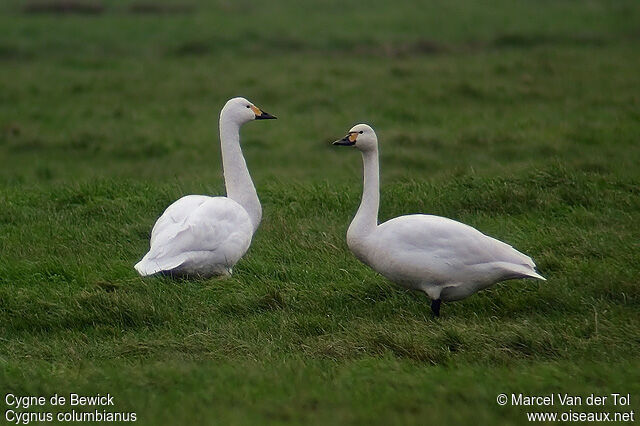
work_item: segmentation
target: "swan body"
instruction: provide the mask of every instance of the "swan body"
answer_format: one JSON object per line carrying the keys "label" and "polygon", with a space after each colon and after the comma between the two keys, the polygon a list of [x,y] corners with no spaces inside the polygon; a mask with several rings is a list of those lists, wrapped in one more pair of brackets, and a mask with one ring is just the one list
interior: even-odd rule
{"label": "swan body", "polygon": [[135,267],[141,275],[150,275],[160,272],[172,271],[177,275],[198,275],[202,276],[231,275],[233,265],[243,256],[250,246],[253,233],[253,227],[249,216],[241,205],[226,197],[211,197],[199,195],[188,195],[178,200],[168,207],[156,223],[153,229],[150,241],[151,249]]}
{"label": "swan body", "polygon": [[261,218],[261,207],[242,154],[239,142],[239,129],[243,123],[256,119],[276,118],[256,107],[244,98],[235,98],[228,101],[221,111],[220,120],[220,130],[224,172],[227,197],[214,197],[202,195],[186,195],[169,206],[156,222],[151,232],[149,252],[134,266],[141,276],[147,276],[162,272],[178,276],[199,276],[203,277],[231,275],[233,267],[246,252],[251,244],[252,237],[259,225]]}
{"label": "swan body", "polygon": [[361,244],[357,238],[351,238],[348,243],[350,247],[362,261],[389,279],[405,287],[420,290],[426,293],[433,299],[440,299],[445,302],[459,300],[487,287],[496,282],[513,278],[542,278],[534,269],[535,265],[529,257],[519,252],[509,245],[486,235],[472,227],[450,219],[431,215],[416,215],[400,216],[379,225],[375,232]]}
{"label": "swan body", "polygon": [[377,138],[372,128],[363,123],[353,127],[345,138],[335,142],[335,145],[354,146],[362,151],[364,166],[364,184],[362,202],[347,232],[347,244],[358,259],[388,279],[404,287],[422,291],[432,300],[432,309],[435,315],[439,315],[440,303],[463,299],[500,281],[518,278],[533,278],[545,280],[536,270],[534,260],[507,244],[486,235],[472,227],[444,217],[420,214],[401,216],[378,225],[379,189],[378,149]]}

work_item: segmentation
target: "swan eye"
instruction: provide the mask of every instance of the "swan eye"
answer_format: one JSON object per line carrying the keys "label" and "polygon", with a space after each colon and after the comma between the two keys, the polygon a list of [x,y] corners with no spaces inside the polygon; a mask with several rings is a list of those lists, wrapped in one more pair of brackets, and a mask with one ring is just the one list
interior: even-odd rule
{"label": "swan eye", "polygon": [[359,131],[359,134],[363,134],[363,131]]}
{"label": "swan eye", "polygon": [[246,108],[250,108],[252,106],[248,105],[247,104]]}

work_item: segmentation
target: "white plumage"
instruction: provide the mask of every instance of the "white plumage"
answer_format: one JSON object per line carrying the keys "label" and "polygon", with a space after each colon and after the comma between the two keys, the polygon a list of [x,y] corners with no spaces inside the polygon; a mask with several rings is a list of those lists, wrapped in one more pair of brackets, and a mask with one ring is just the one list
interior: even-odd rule
{"label": "white plumage", "polygon": [[435,315],[439,315],[440,302],[459,300],[503,280],[518,278],[534,278],[545,280],[536,270],[533,260],[507,244],[486,235],[472,227],[453,220],[437,216],[417,214],[397,217],[379,225],[377,221],[379,202],[379,175],[377,138],[372,128],[364,123],[353,127],[345,138],[333,143],[337,145],[355,146],[362,152],[364,164],[364,182],[362,202],[347,232],[347,244],[358,259],[387,278],[405,287],[422,291],[432,299],[432,308]]}
{"label": "white plumage", "polygon": [[237,202],[225,197],[210,197],[199,195],[188,195],[178,200],[166,209],[153,228],[150,241],[151,249],[135,267],[141,275],[150,275],[164,271],[172,271],[176,274],[209,276],[214,275],[231,275],[233,265],[243,256],[250,246],[253,232],[251,221],[246,211]]}
{"label": "white plumage", "polygon": [[230,275],[233,267],[246,252],[251,244],[252,237],[261,220],[261,207],[243,157],[239,142],[239,128],[243,123],[256,119],[276,118],[259,109],[244,98],[234,98],[227,102],[220,115],[220,130],[224,172],[228,197],[213,197],[201,195],[186,195],[170,205],[156,222],[151,232],[149,252],[135,265],[135,269],[143,276],[152,275],[160,272],[183,276],[200,276],[204,277]]}

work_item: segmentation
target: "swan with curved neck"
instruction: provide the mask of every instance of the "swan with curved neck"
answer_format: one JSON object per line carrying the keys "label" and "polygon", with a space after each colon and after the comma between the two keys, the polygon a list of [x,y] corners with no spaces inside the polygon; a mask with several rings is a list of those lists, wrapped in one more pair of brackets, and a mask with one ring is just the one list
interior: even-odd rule
{"label": "swan with curved neck", "polygon": [[149,252],[135,265],[135,269],[143,276],[159,273],[182,276],[197,276],[206,277],[222,275],[231,275],[233,267],[249,248],[252,238],[260,223],[262,212],[258,197],[241,150],[239,132],[242,125],[250,121],[277,118],[259,109],[246,99],[238,97],[229,100],[221,110],[219,125],[225,185],[227,193],[226,197],[215,197],[200,195],[186,195],[169,206],[159,218],[152,229]]}
{"label": "swan with curved neck", "polygon": [[441,303],[463,299],[500,281],[518,278],[533,278],[545,280],[536,270],[533,260],[507,244],[486,235],[472,227],[444,217],[420,214],[401,216],[378,225],[379,191],[378,139],[373,129],[365,124],[358,124],[352,128],[344,138],[332,144],[340,146],[353,146],[361,151],[364,165],[364,179],[362,200],[357,212],[347,231],[347,244],[357,258],[388,279],[402,286],[424,292],[432,301],[431,307],[434,315],[439,316]]}

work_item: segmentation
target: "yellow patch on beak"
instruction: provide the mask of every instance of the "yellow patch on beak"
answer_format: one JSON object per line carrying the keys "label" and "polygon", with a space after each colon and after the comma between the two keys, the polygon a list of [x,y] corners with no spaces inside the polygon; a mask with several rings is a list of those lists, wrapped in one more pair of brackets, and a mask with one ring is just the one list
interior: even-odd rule
{"label": "yellow patch on beak", "polygon": [[255,115],[258,117],[262,115],[262,111],[257,107],[253,105],[251,105],[251,108]]}
{"label": "yellow patch on beak", "polygon": [[356,142],[357,137],[358,133],[354,132],[351,132],[348,138],[350,142]]}

